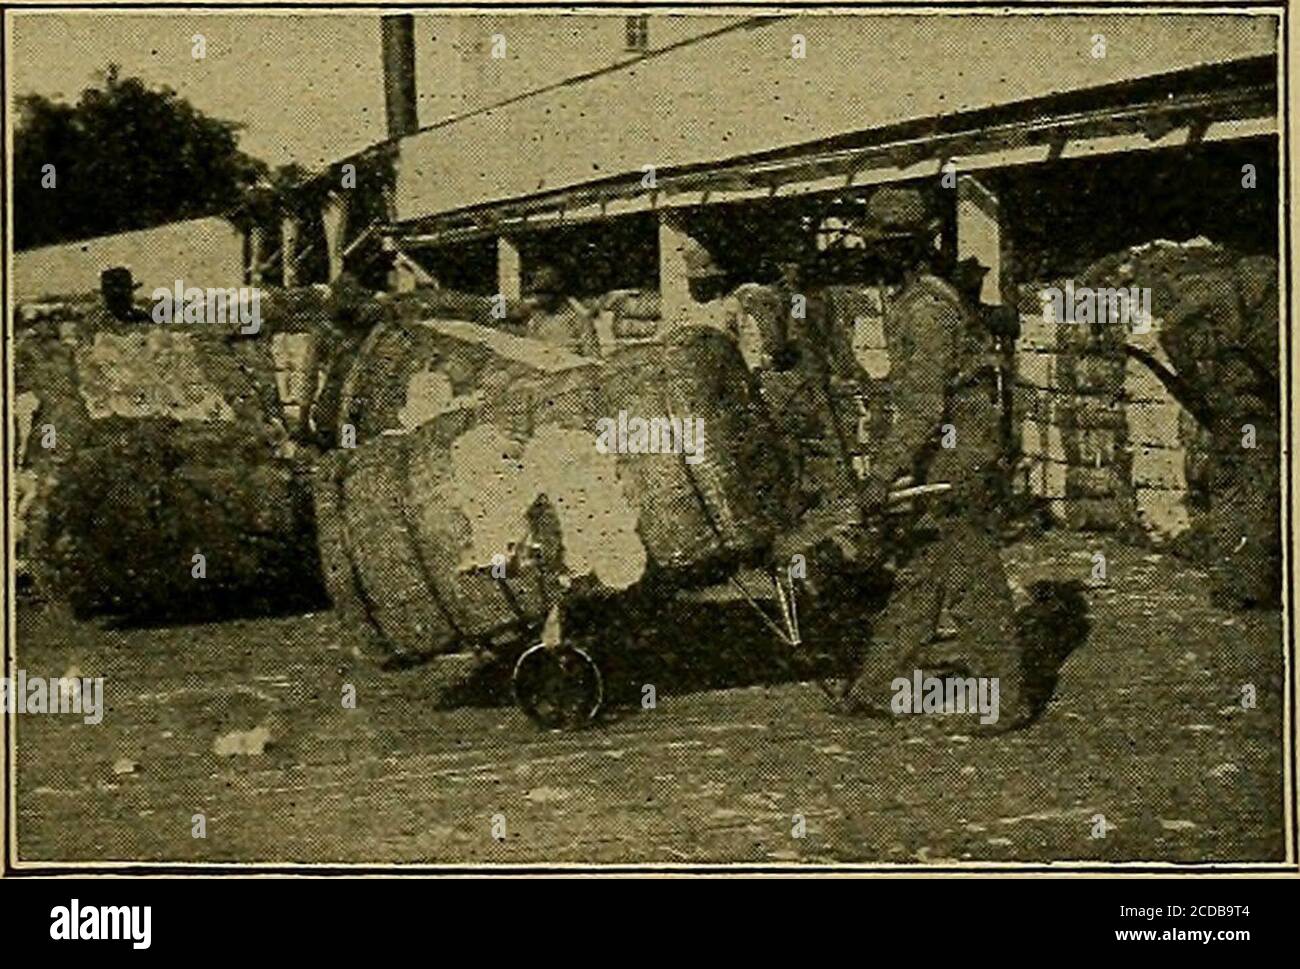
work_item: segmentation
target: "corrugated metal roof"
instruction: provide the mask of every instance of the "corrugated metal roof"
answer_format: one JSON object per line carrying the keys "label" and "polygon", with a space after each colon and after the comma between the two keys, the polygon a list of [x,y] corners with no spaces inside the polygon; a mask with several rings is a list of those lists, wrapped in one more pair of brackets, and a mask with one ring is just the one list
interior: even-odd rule
{"label": "corrugated metal roof", "polygon": [[[1277,20],[1273,16],[1180,14],[1037,15],[813,16],[774,18],[432,128],[402,140],[396,190],[397,218],[406,220],[637,173],[649,164],[661,169],[710,163],[920,119],[939,117],[1112,84],[1208,64],[1277,53]],[[791,58],[793,35],[806,38],[806,58]],[[1095,35],[1106,37],[1105,57],[1091,56]]]}

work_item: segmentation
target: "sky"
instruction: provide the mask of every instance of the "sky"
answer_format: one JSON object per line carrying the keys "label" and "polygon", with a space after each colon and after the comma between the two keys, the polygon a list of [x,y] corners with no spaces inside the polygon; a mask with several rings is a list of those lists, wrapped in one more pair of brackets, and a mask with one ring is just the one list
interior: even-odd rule
{"label": "sky", "polygon": [[[169,85],[204,113],[246,125],[240,140],[242,149],[274,166],[294,161],[312,170],[386,137],[378,24],[376,15],[175,14],[53,13],[14,12],[11,22],[11,45],[7,62],[14,94],[37,93],[73,103],[109,62],[120,63],[123,76],[139,76],[151,85]],[[194,34],[206,37],[206,58],[199,60],[192,56]]]}

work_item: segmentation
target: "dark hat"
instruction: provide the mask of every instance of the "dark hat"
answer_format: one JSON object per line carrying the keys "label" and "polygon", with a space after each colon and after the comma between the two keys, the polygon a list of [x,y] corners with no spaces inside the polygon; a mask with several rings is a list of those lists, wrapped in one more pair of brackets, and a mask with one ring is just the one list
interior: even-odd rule
{"label": "dark hat", "polygon": [[102,290],[134,290],[140,287],[141,283],[133,281],[132,271],[127,267],[121,266],[105,268],[100,275],[100,285]]}
{"label": "dark hat", "polygon": [[545,264],[538,267],[533,276],[531,289],[534,294],[561,294],[565,289],[561,274],[553,265]]}
{"label": "dark hat", "polygon": [[932,221],[926,202],[918,189],[895,186],[885,186],[876,190],[867,201],[866,208],[867,222],[871,227],[883,232],[919,232],[929,227]]}
{"label": "dark hat", "polygon": [[991,267],[984,263],[979,257],[972,255],[959,260],[955,266],[955,274],[961,276],[981,276],[986,275],[991,271]]}

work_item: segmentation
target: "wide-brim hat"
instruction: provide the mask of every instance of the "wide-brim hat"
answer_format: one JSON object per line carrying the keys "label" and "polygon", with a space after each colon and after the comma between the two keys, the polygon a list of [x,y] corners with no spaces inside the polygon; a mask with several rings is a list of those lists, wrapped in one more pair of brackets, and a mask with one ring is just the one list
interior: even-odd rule
{"label": "wide-brim hat", "polygon": [[882,234],[919,232],[929,229],[937,220],[932,217],[925,199],[918,189],[896,186],[885,186],[876,190],[867,201],[865,211],[867,226]]}
{"label": "wide-brim hat", "polygon": [[132,290],[139,289],[143,283],[134,280],[131,270],[127,267],[117,266],[104,269],[100,274],[100,281],[101,287],[128,288]]}
{"label": "wide-brim hat", "polygon": [[991,266],[985,263],[977,256],[970,255],[963,258],[957,262],[955,268],[958,273],[969,274],[976,274],[987,275],[991,270]]}
{"label": "wide-brim hat", "polygon": [[561,294],[565,288],[561,274],[554,266],[545,265],[538,268],[533,276],[531,290],[535,294]]}

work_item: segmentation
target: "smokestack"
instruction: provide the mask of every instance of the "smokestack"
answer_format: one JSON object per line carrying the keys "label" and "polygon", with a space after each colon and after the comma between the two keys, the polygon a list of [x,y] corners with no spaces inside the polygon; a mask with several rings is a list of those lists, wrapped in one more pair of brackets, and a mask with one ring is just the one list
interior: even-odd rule
{"label": "smokestack", "polygon": [[416,99],[414,25],[412,14],[381,16],[381,46],[388,134],[391,139],[416,132],[418,126]]}

